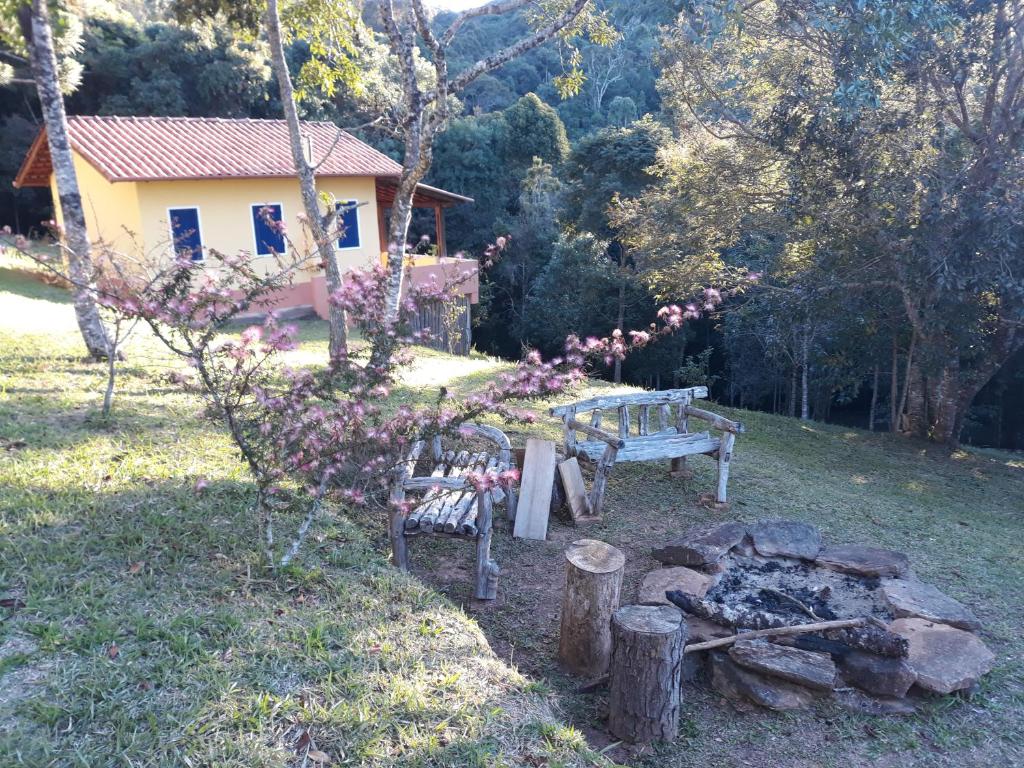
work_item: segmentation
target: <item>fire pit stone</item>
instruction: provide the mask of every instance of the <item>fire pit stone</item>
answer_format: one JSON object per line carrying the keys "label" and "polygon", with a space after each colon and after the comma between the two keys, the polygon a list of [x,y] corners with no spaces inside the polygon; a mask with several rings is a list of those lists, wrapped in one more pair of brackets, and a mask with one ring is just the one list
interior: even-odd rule
{"label": "fire pit stone", "polygon": [[910,668],[906,660],[882,656],[860,651],[854,651],[840,656],[839,669],[846,682],[866,692],[877,696],[901,698],[905,696],[916,679],[916,675]]}
{"label": "fire pit stone", "polygon": [[759,674],[742,667],[725,653],[711,652],[712,687],[726,698],[741,705],[749,703],[779,711],[801,709],[811,705],[816,697],[815,693],[806,687],[775,678]]}
{"label": "fire pit stone", "polygon": [[982,676],[991,670],[995,657],[979,638],[963,630],[919,618],[903,618],[895,621],[889,626],[892,631],[909,639],[908,664],[916,676],[916,684],[923,689],[944,694],[972,688]]}
{"label": "fire pit stone", "polygon": [[822,547],[822,537],[820,532],[815,526],[801,522],[789,520],[766,520],[755,523],[749,531],[753,546],[757,553],[765,557],[780,556],[814,561]]}
{"label": "fire pit stone", "polygon": [[905,554],[893,550],[857,545],[827,546],[815,559],[818,564],[841,572],[864,576],[881,577],[903,577],[909,573],[909,562]]}
{"label": "fire pit stone", "polygon": [[932,585],[914,581],[899,579],[884,579],[880,587],[896,618],[920,618],[945,624],[961,629],[974,631],[981,630],[981,623],[969,609],[958,601],[946,595]]}
{"label": "fire pit stone", "polygon": [[652,551],[652,556],[667,565],[702,567],[715,564],[743,539],[747,531],[746,526],[740,523],[724,523],[717,526],[692,528],[679,538],[662,547],[656,548]]}
{"label": "fire pit stone", "polygon": [[803,650],[771,643],[764,640],[747,640],[734,643],[729,649],[729,655],[734,661],[742,666],[760,673],[818,690],[829,691],[834,687],[836,676],[836,667],[829,654]]}
{"label": "fire pit stone", "polygon": [[665,596],[667,591],[674,590],[679,590],[698,597],[703,597],[709,588],[717,582],[716,576],[703,573],[684,566],[653,570],[645,576],[639,589],[638,602],[642,604],[671,604]]}

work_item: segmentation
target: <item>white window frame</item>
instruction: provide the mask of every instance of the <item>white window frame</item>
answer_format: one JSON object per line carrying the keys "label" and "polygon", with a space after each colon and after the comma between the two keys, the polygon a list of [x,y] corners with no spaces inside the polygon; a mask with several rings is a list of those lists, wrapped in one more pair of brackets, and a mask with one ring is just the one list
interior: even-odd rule
{"label": "white window frame", "polygon": [[338,242],[341,238],[335,236],[335,250],[340,251],[353,251],[362,249],[362,231],[363,227],[360,212],[361,208],[366,207],[357,200],[336,200],[335,203],[344,206],[352,205],[356,215],[357,232],[359,241],[357,245],[344,247],[338,246]]}
{"label": "white window frame", "polygon": [[[256,224],[253,209],[255,207],[264,207],[279,206],[281,211],[281,222],[285,223],[285,211],[283,202],[268,201],[249,204],[249,215],[252,231],[252,240],[254,247],[253,252],[254,258],[268,258],[274,255],[273,253],[263,254],[259,253],[259,244],[257,239]],[[278,255],[286,256],[289,248],[287,238],[282,236],[284,248]]]}
{"label": "white window frame", "polygon": [[200,206],[187,204],[170,206],[166,209],[170,240],[172,252],[172,256],[177,257],[177,249],[174,236],[171,211],[176,210],[192,209],[196,211],[196,215],[200,238],[200,258],[192,260],[196,263],[203,263],[207,260],[205,252],[207,247],[203,235],[205,230],[201,216]]}

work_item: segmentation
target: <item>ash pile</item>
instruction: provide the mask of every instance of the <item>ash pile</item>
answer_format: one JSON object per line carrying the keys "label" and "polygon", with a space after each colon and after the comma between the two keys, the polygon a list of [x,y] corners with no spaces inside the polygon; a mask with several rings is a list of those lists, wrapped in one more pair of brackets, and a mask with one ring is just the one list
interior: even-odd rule
{"label": "ash pile", "polygon": [[[826,696],[859,710],[876,713],[912,712],[920,697],[972,692],[994,663],[994,656],[977,635],[982,626],[970,608],[916,578],[904,553],[870,546],[826,544],[816,527],[798,521],[770,520],[750,524],[730,523],[693,529],[651,554],[668,567],[648,573],[638,595],[641,603],[673,603],[686,612],[690,644],[706,643],[757,630],[785,630],[762,637],[738,640],[703,651],[687,652],[685,676],[689,680],[709,679],[713,688],[740,708],[766,707],[777,710],[803,708]],[[844,627],[805,631],[802,626],[847,623]]]}

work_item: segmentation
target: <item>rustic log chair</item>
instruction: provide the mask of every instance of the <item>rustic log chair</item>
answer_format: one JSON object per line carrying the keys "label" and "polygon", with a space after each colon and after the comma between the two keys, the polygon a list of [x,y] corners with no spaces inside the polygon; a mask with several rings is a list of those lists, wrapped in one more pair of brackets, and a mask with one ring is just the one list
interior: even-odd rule
{"label": "rustic log chair", "polygon": [[[717,502],[724,505],[727,500],[726,490],[729,468],[736,436],[745,431],[743,424],[691,405],[693,400],[708,397],[707,387],[692,388],[599,397],[552,408],[549,412],[563,420],[566,453],[595,465],[595,479],[588,499],[591,515],[600,515],[607,478],[614,464],[622,462],[671,459],[671,469],[675,477],[686,473],[686,456],[703,454],[715,457],[718,462]],[[618,434],[613,435],[599,428],[604,410],[617,410]],[[689,432],[689,417],[705,421],[722,433],[720,437],[712,435],[709,431]],[[631,434],[631,408],[637,412],[636,434]],[[576,418],[585,412],[591,412],[588,424]],[[590,439],[577,442],[577,431]],[[657,421],[656,428],[652,423],[652,414]]]}
{"label": "rustic log chair", "polygon": [[[432,473],[428,476],[413,476],[425,445],[422,440],[415,444],[405,463],[396,470],[392,478],[390,536],[394,563],[402,570],[409,570],[408,538],[424,534],[446,535],[476,541],[477,551],[476,598],[494,600],[500,568],[490,557],[493,503],[505,500],[508,519],[514,521],[516,509],[516,495],[514,490],[494,489],[480,494],[462,477],[468,472],[492,469],[500,473],[514,466],[509,438],[500,430],[489,426],[474,424],[463,426],[468,438],[477,437],[494,446],[485,451],[444,450],[439,435],[432,440]],[[424,492],[421,502],[410,511],[403,511],[406,492]]]}

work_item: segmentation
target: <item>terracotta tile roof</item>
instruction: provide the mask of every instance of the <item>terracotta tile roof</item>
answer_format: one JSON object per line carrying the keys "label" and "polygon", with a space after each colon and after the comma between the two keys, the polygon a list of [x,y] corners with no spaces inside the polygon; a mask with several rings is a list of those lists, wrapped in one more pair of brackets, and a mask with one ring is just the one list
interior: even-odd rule
{"label": "terracotta tile roof", "polygon": [[[214,178],[258,178],[294,175],[286,123],[279,120],[162,117],[70,116],[69,125],[72,146],[109,181],[142,181]],[[316,172],[322,176],[353,176],[398,177],[402,168],[397,162],[327,122],[304,122],[301,127],[311,146],[314,163],[326,157]],[[15,182],[15,186],[48,186],[51,167],[45,132],[41,131],[26,158]]]}

